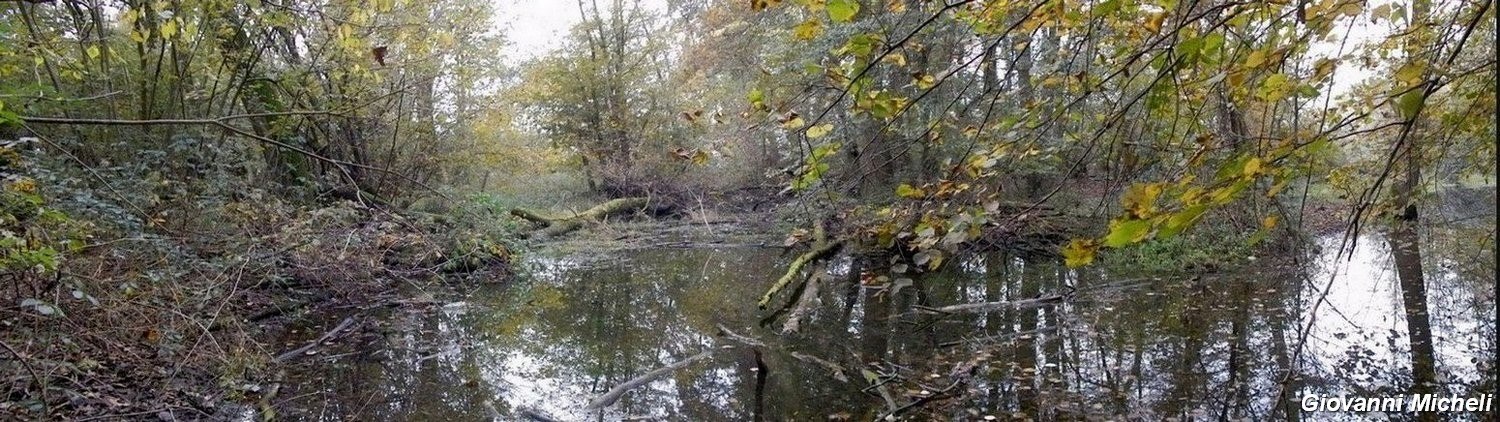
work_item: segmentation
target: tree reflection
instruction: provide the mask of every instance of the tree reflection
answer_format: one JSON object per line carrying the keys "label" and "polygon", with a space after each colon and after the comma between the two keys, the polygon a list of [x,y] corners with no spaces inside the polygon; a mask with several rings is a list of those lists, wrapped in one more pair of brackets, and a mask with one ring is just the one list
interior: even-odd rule
{"label": "tree reflection", "polygon": [[[1072,271],[1051,258],[997,253],[955,258],[945,270],[923,274],[887,274],[885,257],[852,257],[830,263],[818,307],[806,316],[800,333],[781,336],[777,320],[761,328],[754,301],[786,259],[769,250],[660,250],[626,251],[608,260],[548,262],[526,282],[470,298],[482,312],[414,314],[415,326],[393,328],[389,338],[345,359],[319,379],[300,381],[327,390],[300,407],[334,409],[330,414],[362,413],[380,419],[471,419],[491,410],[507,418],[533,410],[561,419],[612,420],[634,415],[701,420],[823,420],[833,416],[865,421],[890,410],[861,374],[864,369],[890,380],[885,388],[897,404],[913,403],[957,380],[961,387],[904,414],[918,420],[1024,416],[1039,420],[1192,418],[1230,420],[1301,420],[1296,400],[1308,388],[1404,383],[1406,375],[1376,368],[1383,356],[1369,337],[1335,341],[1343,325],[1364,323],[1332,314],[1314,320],[1307,314],[1306,280],[1321,279],[1325,271],[1314,265],[1272,265],[1255,272],[1205,277]],[[1430,302],[1493,303],[1494,292],[1458,270],[1423,274],[1422,258],[1442,261],[1463,248],[1436,246],[1427,258],[1411,232],[1392,232],[1387,264],[1355,262],[1342,265],[1394,265],[1394,279],[1384,280],[1401,288],[1388,309],[1357,287],[1371,284],[1343,274],[1334,287],[1355,287],[1341,312],[1364,305],[1376,320],[1405,312],[1414,391],[1468,391],[1494,382],[1493,366],[1444,367],[1438,357],[1494,353],[1489,338],[1460,342],[1442,340],[1493,332],[1494,316]],[[581,411],[587,400],[619,383],[712,346],[719,323],[766,342],[765,348],[729,350],[628,393],[615,405],[598,412]],[[1078,294],[1060,302],[980,313],[941,314],[922,310],[975,301],[1014,301],[1063,293],[1076,286]],[[1312,321],[1317,338],[1334,338],[1295,359],[1301,323]],[[889,278],[913,277],[915,283],[897,292]],[[461,353],[428,358],[445,347]],[[1482,377],[1458,376],[1473,369],[1483,370]]]}

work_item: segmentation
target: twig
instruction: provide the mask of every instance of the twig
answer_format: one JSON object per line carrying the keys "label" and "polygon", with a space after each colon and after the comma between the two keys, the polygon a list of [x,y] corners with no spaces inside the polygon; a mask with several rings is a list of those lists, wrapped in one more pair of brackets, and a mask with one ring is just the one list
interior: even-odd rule
{"label": "twig", "polygon": [[792,352],[791,356],[799,360],[816,364],[823,367],[831,372],[833,377],[840,382],[848,382],[848,378],[846,374],[847,370],[841,366],[833,362],[808,354],[800,352]]}
{"label": "twig", "polygon": [[730,339],[748,346],[765,348],[766,344],[756,339],[735,333],[722,324],[715,325],[720,332],[720,334]]}
{"label": "twig", "polygon": [[40,392],[40,398],[44,409],[48,409],[46,405],[47,401],[47,386],[43,379],[38,374],[29,361],[7,343],[0,341],[0,347],[2,347],[12,355],[25,367],[37,384]]}
{"label": "twig", "polygon": [[946,397],[948,392],[960,385],[962,381],[955,381],[943,389],[893,409],[886,413],[879,416],[876,420],[886,420],[891,417],[929,402],[941,398]]}

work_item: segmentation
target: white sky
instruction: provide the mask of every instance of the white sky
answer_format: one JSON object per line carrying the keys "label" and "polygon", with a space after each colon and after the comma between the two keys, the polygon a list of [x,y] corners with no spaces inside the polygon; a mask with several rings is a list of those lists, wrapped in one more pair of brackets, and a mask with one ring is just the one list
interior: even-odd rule
{"label": "white sky", "polygon": [[[578,0],[493,0],[495,12],[495,26],[504,33],[509,43],[505,56],[512,64],[542,56],[560,46],[569,29],[581,21]],[[642,7],[658,11],[665,10],[665,2],[661,0],[639,0]],[[612,1],[598,1],[599,6],[607,11]],[[591,7],[595,0],[584,0]],[[629,2],[638,0],[625,0]]]}
{"label": "white sky", "polygon": [[569,28],[579,22],[579,12],[577,2],[550,0],[495,0],[495,24],[505,35],[510,44],[505,55],[509,60],[522,61],[541,56],[560,45],[560,41],[566,34]]}

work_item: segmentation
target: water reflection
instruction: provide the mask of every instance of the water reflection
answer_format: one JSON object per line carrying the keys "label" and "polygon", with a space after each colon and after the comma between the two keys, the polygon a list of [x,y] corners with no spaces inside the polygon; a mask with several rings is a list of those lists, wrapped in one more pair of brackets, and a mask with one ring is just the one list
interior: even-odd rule
{"label": "water reflection", "polygon": [[[283,413],[305,419],[504,420],[782,420],[873,419],[896,408],[914,419],[1034,418],[1039,420],[1192,418],[1201,420],[1336,419],[1333,414],[1302,414],[1296,400],[1304,394],[1398,394],[1423,390],[1462,394],[1490,392],[1495,383],[1493,254],[1448,244],[1426,244],[1429,265],[1405,266],[1387,241],[1371,236],[1346,260],[1333,260],[1334,239],[1321,242],[1327,255],[1306,265],[1270,265],[1258,271],[1207,278],[1069,271],[1051,259],[994,253],[964,257],[943,272],[915,277],[898,291],[882,257],[846,257],[831,264],[814,307],[794,335],[779,335],[784,316],[766,322],[753,303],[788,259],[769,249],[653,249],[617,252],[605,257],[533,257],[525,280],[481,291],[434,312],[390,314],[391,328],[345,356],[297,374]],[[767,348],[733,348],[626,394],[618,403],[596,412],[583,410],[590,400],[623,381],[716,346],[717,323],[766,342]],[[922,309],[962,303],[1023,300],[1075,291],[1062,301],[981,313],[937,314]],[[1424,280],[1415,284],[1400,271],[1418,271]]]}

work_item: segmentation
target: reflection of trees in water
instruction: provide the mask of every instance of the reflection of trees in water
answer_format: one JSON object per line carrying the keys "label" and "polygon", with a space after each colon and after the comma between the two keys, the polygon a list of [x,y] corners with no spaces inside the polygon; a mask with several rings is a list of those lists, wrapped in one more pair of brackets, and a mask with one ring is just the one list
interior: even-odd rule
{"label": "reflection of trees in water", "polygon": [[[865,392],[861,368],[902,377],[888,387],[899,404],[916,400],[908,392],[939,389],[949,383],[952,369],[971,359],[979,363],[959,395],[917,408],[915,418],[969,419],[977,415],[1022,413],[1040,420],[1094,419],[1122,415],[1147,420],[1179,415],[1203,419],[1297,420],[1300,393],[1389,384],[1384,392],[1405,392],[1411,373],[1380,366],[1375,355],[1318,349],[1294,357],[1309,299],[1304,283],[1326,283],[1314,268],[1283,265],[1260,273],[1156,280],[1091,271],[1070,271],[1051,259],[995,253],[958,258],[945,271],[919,276],[899,293],[860,281],[908,276],[886,273],[886,257],[859,257],[837,262],[821,291],[821,305],[806,317],[800,335],[780,336],[778,320],[767,327],[750,327],[760,317],[753,305],[780,259],[771,251],[656,250],[631,252],[618,261],[557,268],[530,289],[535,304],[424,320],[423,329],[437,339],[395,333],[390,358],[330,377],[329,386],[344,398],[334,406],[345,415],[365,406],[380,415],[474,415],[494,393],[485,385],[465,390],[474,378],[551,378],[555,383],[494,388],[538,391],[497,393],[518,402],[495,404],[503,414],[536,399],[566,408],[625,380],[697,352],[711,344],[715,324],[722,323],[767,342],[766,350],[730,350],[626,395],[609,416],[667,414],[700,419],[819,419],[846,410],[854,420],[869,419],[887,410],[884,398]],[[1443,362],[1444,318],[1477,322],[1454,325],[1473,333],[1493,333],[1494,317],[1456,303],[1493,304],[1493,286],[1477,283],[1459,269],[1428,265],[1424,292],[1403,281],[1400,302],[1413,310],[1422,299],[1432,311],[1424,335],[1420,317],[1407,322],[1418,346],[1407,356],[1432,356],[1429,366],[1416,365],[1418,378],[1437,380],[1475,367],[1465,362]],[[968,302],[1021,300],[1063,292],[1068,285],[1080,289],[1075,299],[1040,307],[944,315],[917,312],[915,306],[936,307]],[[1471,262],[1472,249],[1441,245],[1413,251],[1431,262]],[[417,343],[475,344],[464,353],[412,363],[436,350],[415,351]],[[796,351],[845,367],[848,383],[836,381],[828,367],[792,357]],[[1440,391],[1465,392],[1494,383],[1493,367],[1472,385],[1442,385]],[[1495,350],[1489,339],[1470,339],[1459,348],[1479,352]],[[1377,337],[1352,343],[1380,349],[1387,343]]]}
{"label": "reflection of trees in water", "polygon": [[[1416,232],[1415,221],[1402,222],[1387,237],[1395,266],[1407,330],[1411,373],[1411,394],[1425,394],[1435,392],[1437,386],[1436,363],[1430,315],[1428,307],[1427,287],[1424,278],[1421,251],[1421,243]],[[1423,420],[1436,420],[1436,413],[1422,413],[1418,416]],[[1412,211],[1413,219],[1416,212]]]}

